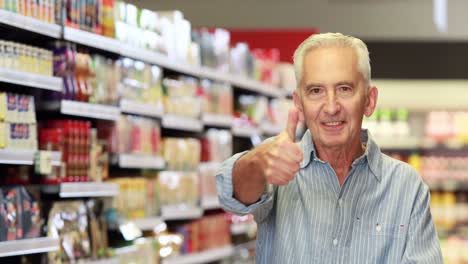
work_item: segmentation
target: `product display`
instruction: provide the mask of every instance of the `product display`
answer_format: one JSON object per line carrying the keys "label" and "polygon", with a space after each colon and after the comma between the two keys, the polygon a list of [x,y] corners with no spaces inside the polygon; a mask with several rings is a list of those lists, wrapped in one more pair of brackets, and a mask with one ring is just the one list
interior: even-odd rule
{"label": "product display", "polygon": [[55,93],[52,99],[64,99],[103,104],[115,104],[118,96],[117,90],[120,77],[120,71],[118,66],[114,61],[105,58],[99,55],[92,55],[76,51],[76,45],[66,42],[57,41],[53,44],[54,62],[54,75],[63,78],[64,82],[63,93]]}
{"label": "product display", "polygon": [[177,171],[196,171],[200,162],[201,149],[201,145],[199,140],[191,138],[163,138],[163,157],[167,162],[167,169]]}
{"label": "product display", "polygon": [[218,83],[207,80],[202,80],[200,84],[201,84],[202,91],[203,105],[202,109],[203,113],[215,114],[231,116],[233,115],[233,91],[231,86],[227,84]]}
{"label": "product display", "polygon": [[19,43],[4,40],[0,40],[0,68],[8,69],[13,70],[30,73],[38,74],[48,76],[52,76],[53,64],[53,57],[51,51]]}
{"label": "product display", "polygon": [[13,187],[9,188],[0,188],[0,241],[5,241],[39,237],[41,234],[41,229],[43,222],[41,215],[40,207],[38,201],[38,194],[32,192],[24,187]]}
{"label": "product display", "polygon": [[21,95],[10,93],[0,92],[0,148],[13,149],[18,149],[37,150],[37,141],[36,118],[34,97],[26,95]]}
{"label": "product display", "polygon": [[432,111],[427,114],[426,124],[425,129],[425,133],[426,137],[432,141],[437,143],[441,143],[449,141],[454,141],[460,145],[468,145],[468,112],[458,111],[460,112],[454,112]]}
{"label": "product display", "polygon": [[1,9],[26,16],[32,17],[48,23],[55,23],[55,2],[57,1],[51,0],[36,1],[22,0],[4,0],[0,2],[0,9]]}
{"label": "product display", "polygon": [[[40,141],[41,149],[46,150],[57,150],[62,152],[62,158],[61,169],[55,170],[44,178],[45,183],[73,182],[80,181],[90,181],[90,175],[91,135],[91,123],[87,121],[63,120],[50,120],[42,123],[42,127],[40,131]],[[93,160],[93,162],[99,162],[99,160]],[[102,170],[108,170],[103,168]]]}
{"label": "product display", "polygon": [[230,157],[233,153],[232,141],[232,137],[231,132],[226,130],[212,129],[208,129],[205,136],[202,141],[201,161],[206,162],[221,162]]}
{"label": "product display", "polygon": [[219,248],[228,245],[230,245],[231,241],[229,222],[226,214],[218,214],[214,215],[206,216],[191,223],[181,226],[176,229],[176,232],[183,235],[184,239],[181,250],[182,255],[195,252],[199,252],[215,248]]}
{"label": "product display", "polygon": [[266,97],[249,95],[241,95],[235,103],[235,112],[234,116],[236,117],[234,126],[258,126],[266,119],[268,110],[268,101]]}
{"label": "product display", "polygon": [[163,107],[162,92],[162,85],[161,81],[162,77],[162,70],[160,67],[147,64],[127,58],[123,58],[117,62],[119,70],[120,81],[119,86],[119,96],[121,100],[126,99],[131,101],[144,103],[162,111]]}
{"label": "product display", "polygon": [[157,190],[160,198],[161,210],[176,208],[196,207],[199,200],[199,175],[195,172],[183,172],[166,171],[158,173],[157,184]]}
{"label": "product display", "polygon": [[151,119],[134,116],[121,115],[121,116],[113,126],[106,122],[98,123],[98,130],[99,138],[105,140],[109,147],[110,152],[115,153],[137,154],[150,155],[160,155],[161,147],[160,130],[160,126],[155,120]]}
{"label": "product display", "polygon": [[269,104],[268,109],[266,121],[269,124],[277,126],[282,129],[286,128],[286,123],[288,119],[288,113],[289,109],[293,106],[293,101],[289,99],[272,99]]}
{"label": "product display", "polygon": [[134,219],[159,215],[160,211],[160,203],[159,199],[160,194],[157,189],[157,180],[146,177],[145,178],[139,177],[123,177],[125,178],[111,179],[110,182],[119,184],[119,195],[113,199],[113,208],[117,209],[119,216],[125,219]]}
{"label": "product display", "polygon": [[198,92],[198,82],[196,79],[187,77],[182,77],[177,80],[167,78],[163,79],[163,84],[166,91],[165,110],[166,114],[172,114],[186,117],[197,118],[200,116],[202,108],[202,102],[201,97],[197,96]]}

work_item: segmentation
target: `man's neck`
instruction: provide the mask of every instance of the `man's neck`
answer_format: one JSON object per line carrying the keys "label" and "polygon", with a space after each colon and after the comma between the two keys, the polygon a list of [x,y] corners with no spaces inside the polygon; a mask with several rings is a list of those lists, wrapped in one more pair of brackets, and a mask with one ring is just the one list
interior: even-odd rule
{"label": "man's neck", "polygon": [[342,146],[334,148],[327,148],[323,146],[318,145],[314,146],[316,147],[317,154],[320,159],[329,163],[337,175],[340,186],[342,186],[351,168],[353,161],[360,157],[364,152],[364,148],[360,140],[356,141],[356,143],[346,146]]}

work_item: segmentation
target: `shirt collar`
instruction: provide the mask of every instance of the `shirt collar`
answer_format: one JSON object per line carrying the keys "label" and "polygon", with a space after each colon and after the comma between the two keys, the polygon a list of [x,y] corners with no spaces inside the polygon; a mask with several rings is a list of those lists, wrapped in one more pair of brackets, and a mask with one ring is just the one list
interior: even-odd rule
{"label": "shirt collar", "polygon": [[[361,129],[361,142],[365,142],[366,148],[365,153],[353,162],[353,166],[366,162],[367,162],[371,172],[376,178],[380,183],[381,177],[381,153],[380,149],[373,138],[370,132],[366,129]],[[316,155],[315,147],[313,141],[312,135],[310,131],[311,130],[307,130],[302,137],[302,139],[297,143],[303,152],[304,158],[300,165],[301,168],[305,168],[312,160],[319,161],[323,162]]]}

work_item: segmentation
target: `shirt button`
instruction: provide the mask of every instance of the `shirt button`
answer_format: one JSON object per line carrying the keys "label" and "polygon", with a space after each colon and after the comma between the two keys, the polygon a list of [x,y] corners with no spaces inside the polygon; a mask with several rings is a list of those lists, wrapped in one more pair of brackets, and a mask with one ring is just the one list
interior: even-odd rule
{"label": "shirt button", "polygon": [[333,240],[333,245],[336,246],[338,245],[338,240],[336,239]]}
{"label": "shirt button", "polygon": [[382,228],[381,225],[377,225],[376,227],[376,231],[379,232],[380,232]]}

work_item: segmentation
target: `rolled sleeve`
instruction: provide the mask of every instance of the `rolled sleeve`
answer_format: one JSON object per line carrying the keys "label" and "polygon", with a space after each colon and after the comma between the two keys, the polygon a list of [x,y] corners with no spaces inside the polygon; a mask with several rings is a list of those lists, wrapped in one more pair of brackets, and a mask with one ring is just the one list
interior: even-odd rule
{"label": "rolled sleeve", "polygon": [[218,197],[222,206],[224,210],[231,212],[235,214],[243,215],[253,213],[256,217],[267,214],[271,210],[273,203],[273,188],[269,187],[261,197],[258,202],[247,206],[238,200],[234,198],[233,189],[232,172],[236,161],[248,151],[245,151],[234,155],[230,158],[224,161],[221,167],[216,175],[216,183],[217,187]]}

